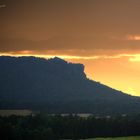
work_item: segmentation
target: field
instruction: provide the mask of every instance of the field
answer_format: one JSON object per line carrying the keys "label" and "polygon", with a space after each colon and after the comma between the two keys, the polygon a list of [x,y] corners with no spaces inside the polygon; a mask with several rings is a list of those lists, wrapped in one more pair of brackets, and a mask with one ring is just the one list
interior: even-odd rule
{"label": "field", "polygon": [[135,136],[137,137],[125,137],[111,138],[96,138],[86,139],[89,140],[140,140],[140,136]]}
{"label": "field", "polygon": [[25,116],[33,114],[34,113],[30,110],[25,109],[21,110],[14,110],[10,109],[12,110],[0,110],[0,116],[5,116],[16,115]]}

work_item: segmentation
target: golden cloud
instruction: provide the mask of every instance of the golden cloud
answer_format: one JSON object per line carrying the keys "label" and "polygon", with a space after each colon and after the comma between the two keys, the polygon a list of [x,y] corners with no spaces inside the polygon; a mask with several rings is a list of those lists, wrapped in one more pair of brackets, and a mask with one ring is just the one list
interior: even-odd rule
{"label": "golden cloud", "polygon": [[140,35],[127,35],[126,39],[127,37],[127,40],[129,40],[132,41],[130,40],[135,41],[140,41]]}
{"label": "golden cloud", "polygon": [[49,58],[58,57],[64,59],[77,59],[90,60],[105,59],[110,59],[125,58],[123,57],[128,58],[128,60],[132,62],[136,61],[140,61],[140,54],[126,54],[110,55],[100,55],[86,56],[70,55],[66,55],[54,54],[56,55],[46,54],[47,55],[43,54],[33,54],[32,51],[24,50],[26,51],[20,51],[17,53],[13,52],[5,53],[0,53],[0,56],[12,56],[16,57],[25,56],[29,56],[40,57],[48,59]]}

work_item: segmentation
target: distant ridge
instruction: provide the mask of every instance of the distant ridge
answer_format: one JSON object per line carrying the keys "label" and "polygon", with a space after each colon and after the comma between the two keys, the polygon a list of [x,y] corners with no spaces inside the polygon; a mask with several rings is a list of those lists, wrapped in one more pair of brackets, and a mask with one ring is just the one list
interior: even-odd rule
{"label": "distant ridge", "polygon": [[105,114],[119,114],[136,113],[140,112],[140,98],[138,97],[131,96],[120,91],[118,91],[95,81],[89,80],[84,72],[84,64],[77,64],[69,63],[66,61],[57,57],[47,60],[42,58],[30,57],[18,57],[0,56],[0,109],[23,109],[44,110],[50,113],[82,113]]}

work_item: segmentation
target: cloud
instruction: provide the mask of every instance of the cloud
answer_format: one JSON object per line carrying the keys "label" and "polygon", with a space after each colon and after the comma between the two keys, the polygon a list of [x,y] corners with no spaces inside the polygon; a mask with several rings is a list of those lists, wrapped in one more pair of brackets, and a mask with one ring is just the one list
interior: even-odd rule
{"label": "cloud", "polygon": [[4,4],[0,4],[0,8],[5,8],[7,6]]}
{"label": "cloud", "polygon": [[15,52],[4,53],[0,53],[0,56],[17,56],[15,57],[22,56],[32,56],[46,58],[46,59],[56,57],[56,56],[63,59],[78,60],[91,60],[106,59],[117,59],[124,58],[132,62],[139,61],[140,61],[140,54],[125,54],[109,55],[101,55],[85,56],[75,55],[71,55],[57,54],[57,53],[53,55],[49,54],[38,54],[32,51],[24,50],[26,51],[20,51],[15,53]]}
{"label": "cloud", "polygon": [[[39,3],[38,0],[27,0],[23,1],[15,0],[6,0],[5,3],[7,7],[0,14],[3,27],[1,36],[0,45],[0,52],[5,53],[14,52],[15,54],[23,52],[33,52],[30,54],[53,55],[57,54],[59,55],[80,56],[89,57],[103,55],[115,55],[127,53],[140,53],[140,36],[139,38],[140,30],[139,26],[140,24],[140,20],[139,16],[140,10],[139,5],[137,0],[124,0],[123,2],[120,0],[116,1],[108,0],[108,2],[101,0],[102,1],[96,0],[59,0],[41,0]],[[133,33],[135,35],[130,35]]]}
{"label": "cloud", "polygon": [[138,55],[135,55],[131,58],[129,58],[130,61],[135,62],[140,62],[140,54],[136,54]]}
{"label": "cloud", "polygon": [[33,40],[29,39],[11,38],[1,38],[0,40],[1,44],[0,48],[0,52],[21,51],[27,50],[30,51],[36,51],[44,53],[44,51],[60,52],[65,53],[74,54],[75,52],[79,54],[83,54],[91,55],[97,53],[104,53],[115,52],[120,51],[124,53],[128,51],[135,51],[139,52],[140,50],[140,43],[139,41],[133,42],[128,41],[131,39],[140,39],[139,36],[128,38],[127,36],[127,40],[112,38],[110,36],[90,34],[89,35],[85,34],[86,35],[76,35],[54,36],[48,39],[44,40]]}
{"label": "cloud", "polygon": [[126,39],[132,41],[140,41],[140,35],[127,35]]}

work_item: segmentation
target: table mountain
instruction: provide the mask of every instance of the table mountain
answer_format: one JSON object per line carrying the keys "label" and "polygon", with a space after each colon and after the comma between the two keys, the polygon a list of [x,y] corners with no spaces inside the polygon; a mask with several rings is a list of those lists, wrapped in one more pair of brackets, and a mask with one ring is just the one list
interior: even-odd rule
{"label": "table mountain", "polygon": [[66,61],[56,57],[48,60],[42,58],[30,57],[17,57],[1,56],[0,59],[0,109],[27,109],[47,111],[49,113],[82,113],[105,114],[119,114],[136,113],[140,111],[140,97],[131,96],[120,91],[111,88],[98,82],[91,80],[87,78],[84,72],[84,64],[77,64],[66,62]]}

